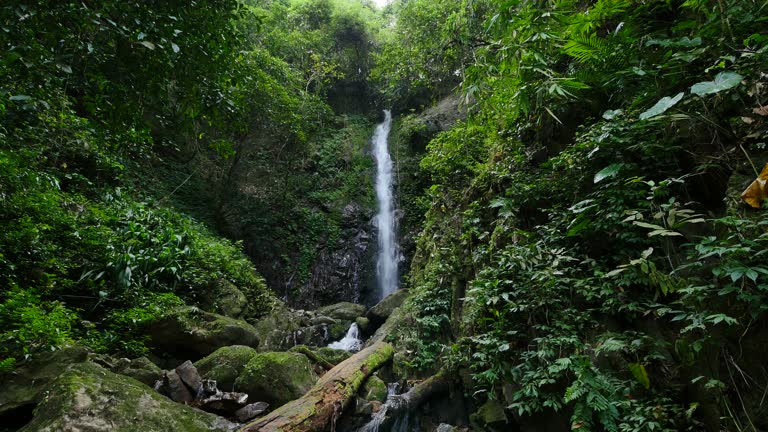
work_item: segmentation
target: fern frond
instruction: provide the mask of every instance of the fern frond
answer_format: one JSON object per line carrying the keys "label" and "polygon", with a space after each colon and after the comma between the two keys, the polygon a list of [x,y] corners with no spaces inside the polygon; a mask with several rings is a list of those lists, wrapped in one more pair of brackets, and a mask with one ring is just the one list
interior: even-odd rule
{"label": "fern frond", "polygon": [[609,44],[605,39],[598,37],[595,33],[588,36],[583,36],[575,35],[564,45],[563,49],[566,54],[583,63],[595,63],[611,54]]}

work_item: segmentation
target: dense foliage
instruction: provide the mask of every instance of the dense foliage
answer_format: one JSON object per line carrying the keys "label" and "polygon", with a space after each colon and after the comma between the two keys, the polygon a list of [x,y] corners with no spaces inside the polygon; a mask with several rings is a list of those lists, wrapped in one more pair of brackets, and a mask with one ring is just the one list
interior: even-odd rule
{"label": "dense foliage", "polygon": [[[335,117],[325,97],[338,85],[365,82],[367,70],[355,65],[367,62],[371,34],[377,27],[372,6],[322,0],[306,2],[212,0],[192,2],[20,2],[0,6],[0,78],[0,219],[5,231],[0,246],[0,326],[3,332],[0,359],[4,368],[35,354],[77,340],[97,350],[133,354],[145,353],[143,326],[165,310],[184,303],[202,305],[204,298],[223,284],[232,284],[249,299],[247,318],[256,318],[271,307],[273,296],[242,250],[258,257],[264,244],[267,254],[299,253],[286,258],[287,265],[305,275],[319,247],[338,226],[337,208],[352,199],[369,200],[368,190],[355,187],[368,180],[370,162],[361,155],[369,122],[360,117]],[[226,222],[232,213],[249,216],[258,228],[256,237],[231,232]],[[243,245],[217,237],[189,215],[247,242]],[[241,179],[251,174],[250,184],[264,180],[248,190]],[[312,171],[323,180],[305,177]]]}
{"label": "dense foliage", "polygon": [[[404,1],[391,44],[382,52],[398,58],[390,63],[389,88],[419,88],[427,74],[407,75],[410,58],[420,65],[438,64],[459,45],[471,53],[453,57],[462,67],[450,66],[462,79],[460,90],[471,109],[467,120],[432,140],[421,165],[433,183],[424,196],[431,201],[409,278],[414,294],[411,306],[417,325],[403,329],[400,340],[408,346],[413,366],[429,369],[439,366],[471,370],[475,399],[499,399],[510,417],[524,423],[549,412],[548,422],[577,430],[758,430],[766,427],[766,409],[759,399],[767,383],[758,348],[765,345],[767,212],[745,207],[738,196],[765,163],[766,36],[764,4],[748,1],[631,2],[626,0],[459,2],[439,6],[433,1]],[[467,21],[463,45],[446,36],[453,19],[429,28],[421,24],[425,13],[440,13]],[[405,42],[416,38],[436,46],[411,45]],[[416,54],[397,54],[401,47],[421,50]],[[393,89],[390,98],[408,98]]]}

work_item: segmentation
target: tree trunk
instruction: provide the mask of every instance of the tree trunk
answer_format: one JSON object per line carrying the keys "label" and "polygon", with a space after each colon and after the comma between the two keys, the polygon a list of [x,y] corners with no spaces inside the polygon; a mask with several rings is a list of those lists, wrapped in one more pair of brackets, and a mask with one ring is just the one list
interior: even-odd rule
{"label": "tree trunk", "polygon": [[268,415],[245,426],[239,432],[323,432],[335,429],[335,423],[343,411],[365,381],[374,371],[392,358],[395,350],[389,343],[379,342],[363,350],[336,366],[324,375],[312,389],[301,398],[288,403],[279,408]]}

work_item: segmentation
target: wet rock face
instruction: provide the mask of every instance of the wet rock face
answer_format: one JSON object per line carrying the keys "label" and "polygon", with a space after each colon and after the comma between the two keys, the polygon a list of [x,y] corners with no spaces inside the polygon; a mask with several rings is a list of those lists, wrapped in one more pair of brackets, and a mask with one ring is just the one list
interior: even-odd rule
{"label": "wet rock face", "polygon": [[289,304],[296,308],[314,309],[320,306],[346,300],[357,302],[366,297],[371,281],[375,279],[375,259],[376,239],[371,220],[372,214],[368,214],[359,204],[351,203],[342,210],[342,231],[337,244],[330,244],[321,250],[312,268],[309,280],[300,287],[292,287],[293,293],[288,299]]}

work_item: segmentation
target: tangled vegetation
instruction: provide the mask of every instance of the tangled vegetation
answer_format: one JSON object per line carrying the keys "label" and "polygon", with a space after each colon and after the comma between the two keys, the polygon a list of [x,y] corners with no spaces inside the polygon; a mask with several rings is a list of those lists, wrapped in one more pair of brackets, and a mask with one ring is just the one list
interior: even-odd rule
{"label": "tangled vegetation", "polygon": [[[410,305],[418,325],[403,329],[400,337],[412,353],[411,365],[429,370],[438,365],[472,371],[472,393],[477,400],[500,400],[508,415],[522,421],[549,412],[573,430],[643,431],[662,430],[759,430],[766,427],[767,409],[760,399],[768,380],[759,352],[765,344],[768,213],[742,204],[739,196],[766,162],[766,62],[765,4],[749,1],[632,2],[628,0],[499,2],[481,1],[446,2],[439,11],[449,17],[438,26],[427,26],[438,2],[405,1],[391,48],[383,48],[382,76],[389,77],[388,97],[406,105],[425,87],[444,93],[441,83],[408,78],[414,67],[443,63],[443,57],[458,51],[442,81],[455,71],[461,82],[456,88],[471,107],[468,119],[432,140],[420,165],[433,183],[424,196],[430,201],[409,281],[415,294]],[[409,56],[398,52],[413,37],[438,46]],[[465,32],[451,31],[458,21]]]}

